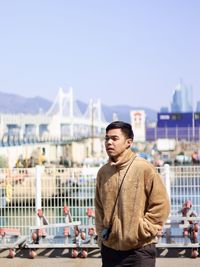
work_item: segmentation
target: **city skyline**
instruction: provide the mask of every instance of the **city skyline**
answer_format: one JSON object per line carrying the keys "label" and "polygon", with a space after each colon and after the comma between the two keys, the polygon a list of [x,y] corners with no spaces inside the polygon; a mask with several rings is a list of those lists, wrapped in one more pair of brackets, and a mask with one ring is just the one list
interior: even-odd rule
{"label": "city skyline", "polygon": [[10,0],[1,3],[0,16],[0,30],[1,34],[0,53],[1,58],[0,67],[0,91],[28,97],[40,96],[53,101],[60,86],[66,90],[70,87],[74,88],[75,97],[87,104],[91,98],[95,100],[100,99],[104,105],[127,105],[137,107],[147,107],[159,111],[161,107],[170,107],[173,92],[180,79],[193,90],[193,110],[196,110],[197,103],[200,99],[200,79],[198,71],[200,67],[200,35],[199,31],[200,21],[199,13],[200,2],[196,0],[170,0],[162,3],[155,0],[129,1],[112,0],[108,2],[87,0],[83,2],[79,0],[73,1],[30,1],[20,0],[16,2]]}
{"label": "city skyline", "polygon": [[15,96],[24,98],[29,99],[33,99],[39,97],[45,100],[50,101],[52,105],[55,101],[60,93],[69,95],[71,91],[75,100],[81,101],[83,103],[87,105],[88,103],[88,106],[91,101],[94,102],[99,102],[99,103],[108,107],[121,106],[130,106],[130,108],[145,108],[154,110],[158,112],[170,112],[174,113],[185,112],[200,112],[200,101],[196,101],[195,105],[193,105],[192,88],[183,83],[182,79],[175,87],[172,93],[170,103],[168,103],[168,106],[161,106],[158,111],[157,109],[146,106],[133,106],[126,104],[112,105],[106,105],[100,100],[102,99],[96,99],[90,98],[89,102],[84,102],[84,101],[76,97],[76,93],[72,87],[65,89],[67,88],[61,88],[63,87],[58,88],[55,98],[52,100],[50,100],[46,97],[41,96],[39,95],[34,97],[28,97],[16,94],[17,93],[11,93],[1,92],[0,90],[0,93],[4,94],[8,94],[7,98],[7,100],[9,96]]}

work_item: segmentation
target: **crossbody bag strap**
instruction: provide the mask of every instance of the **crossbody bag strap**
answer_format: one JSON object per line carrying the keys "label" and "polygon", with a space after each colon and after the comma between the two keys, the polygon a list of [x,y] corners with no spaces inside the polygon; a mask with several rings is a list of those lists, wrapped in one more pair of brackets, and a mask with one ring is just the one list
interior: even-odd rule
{"label": "crossbody bag strap", "polygon": [[133,158],[128,166],[124,175],[121,182],[117,195],[112,211],[109,223],[109,226],[112,225],[113,216],[114,214],[117,203],[117,201],[119,197],[120,192],[124,181],[129,169],[136,157],[135,155],[134,158]]}

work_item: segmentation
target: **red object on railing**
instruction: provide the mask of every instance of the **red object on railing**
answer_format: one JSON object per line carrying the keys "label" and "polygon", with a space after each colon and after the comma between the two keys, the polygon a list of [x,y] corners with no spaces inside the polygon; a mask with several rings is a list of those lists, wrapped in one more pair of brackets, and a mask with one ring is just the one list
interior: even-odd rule
{"label": "red object on railing", "polygon": [[42,209],[38,209],[37,215],[40,217],[44,216],[43,215]]}

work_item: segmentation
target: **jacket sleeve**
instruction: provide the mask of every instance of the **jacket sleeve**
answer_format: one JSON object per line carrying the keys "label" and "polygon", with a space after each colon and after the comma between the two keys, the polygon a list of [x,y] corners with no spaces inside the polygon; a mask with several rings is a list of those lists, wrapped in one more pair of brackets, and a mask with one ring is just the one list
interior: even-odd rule
{"label": "jacket sleeve", "polygon": [[95,222],[96,230],[98,238],[98,244],[100,248],[101,246],[102,241],[101,237],[101,233],[103,228],[103,215],[104,217],[103,207],[101,199],[100,188],[99,184],[100,182],[100,176],[98,172],[96,182],[95,200]]}
{"label": "jacket sleeve", "polygon": [[144,217],[141,220],[139,225],[140,231],[139,230],[141,236],[147,238],[152,236],[156,236],[159,230],[161,230],[163,226],[169,215],[170,209],[170,205],[168,195],[166,189],[166,188],[161,177],[153,167],[150,172],[151,173],[147,180],[149,181],[147,184],[146,188],[147,196],[147,205],[145,211]]}

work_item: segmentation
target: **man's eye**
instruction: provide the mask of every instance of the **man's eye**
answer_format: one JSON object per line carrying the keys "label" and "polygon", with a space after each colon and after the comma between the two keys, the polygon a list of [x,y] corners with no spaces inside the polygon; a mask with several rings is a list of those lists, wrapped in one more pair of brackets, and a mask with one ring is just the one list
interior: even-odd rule
{"label": "man's eye", "polygon": [[105,141],[108,142],[109,140],[116,141],[119,139],[116,137],[105,137]]}

